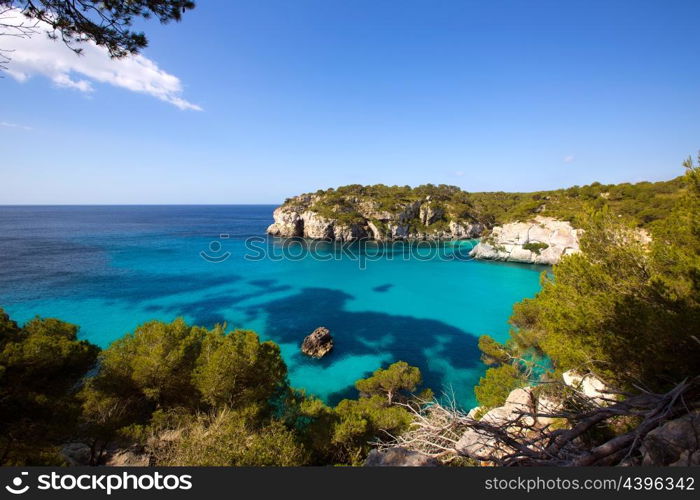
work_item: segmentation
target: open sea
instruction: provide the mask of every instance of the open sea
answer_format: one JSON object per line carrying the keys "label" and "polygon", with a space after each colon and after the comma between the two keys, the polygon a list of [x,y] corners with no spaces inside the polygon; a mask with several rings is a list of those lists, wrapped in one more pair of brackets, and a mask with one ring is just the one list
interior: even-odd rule
{"label": "open sea", "polygon": [[[292,384],[333,404],[345,397],[355,397],[354,382],[399,359],[421,368],[425,384],[438,393],[450,392],[464,409],[475,405],[473,387],[485,371],[477,346],[478,335],[489,334],[499,340],[507,339],[512,304],[537,293],[542,266],[475,261],[463,258],[475,242],[449,242],[432,249],[415,245],[348,247],[323,242],[309,246],[299,242],[286,245],[265,237],[265,229],[272,221],[273,205],[217,206],[0,206],[0,305],[20,324],[36,315],[57,318],[80,325],[80,336],[104,347],[150,318],[168,321],[180,316],[192,323],[210,326],[224,321],[231,327],[252,329],[281,346]],[[299,346],[304,337],[320,325],[329,328],[335,340],[334,351],[319,361],[301,355]]]}

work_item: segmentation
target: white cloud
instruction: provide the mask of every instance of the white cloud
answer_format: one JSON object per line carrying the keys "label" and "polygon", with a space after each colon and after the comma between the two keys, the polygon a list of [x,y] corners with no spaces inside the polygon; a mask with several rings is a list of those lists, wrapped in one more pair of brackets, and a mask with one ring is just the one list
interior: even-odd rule
{"label": "white cloud", "polygon": [[460,177],[464,176],[464,171],[459,170],[454,172],[454,175]]}
{"label": "white cloud", "polygon": [[[11,60],[7,65],[7,73],[18,81],[23,82],[36,75],[41,75],[50,79],[55,85],[76,90],[85,93],[95,92],[94,82],[106,83],[136,92],[150,95],[184,110],[202,110],[199,106],[189,102],[181,97],[183,89],[181,80],[159,68],[155,62],[142,55],[131,56],[121,59],[111,59],[107,50],[91,42],[81,43],[82,53],[78,56],[61,42],[49,39],[45,32],[50,29],[46,23],[38,23],[37,32],[30,38],[26,39],[10,36],[0,36],[0,49],[13,50],[10,54]],[[18,25],[27,20],[18,9],[4,15],[3,23]]]}
{"label": "white cloud", "polygon": [[564,157],[563,160],[566,163],[571,163],[575,160],[575,156],[573,155],[568,155]]}
{"label": "white cloud", "polygon": [[20,124],[12,123],[10,122],[0,121],[0,127],[11,128],[20,129],[28,131],[32,130],[32,128],[28,126]]}

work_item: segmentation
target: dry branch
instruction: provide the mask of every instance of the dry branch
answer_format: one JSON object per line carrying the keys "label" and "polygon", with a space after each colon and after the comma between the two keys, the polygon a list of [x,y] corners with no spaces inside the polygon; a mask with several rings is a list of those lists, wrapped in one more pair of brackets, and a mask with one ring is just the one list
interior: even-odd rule
{"label": "dry branch", "polygon": [[[670,420],[681,417],[700,407],[700,376],[680,383],[665,393],[642,392],[620,401],[613,400],[608,406],[600,406],[599,401],[583,399],[580,393],[573,394],[563,407],[568,409],[557,412],[516,412],[504,421],[474,420],[456,407],[452,401],[446,405],[437,401],[423,402],[422,406],[404,405],[415,416],[411,430],[400,436],[392,436],[391,442],[377,443],[381,449],[399,446],[436,458],[447,460],[461,456],[502,466],[525,465],[583,466],[598,465],[620,465],[635,457],[643,439],[650,432]],[[467,453],[458,446],[459,440],[469,428],[483,438],[483,446],[475,453],[472,449]],[[602,432],[621,419],[638,423],[632,430],[613,437],[601,438]],[[569,423],[566,429],[552,429],[550,425],[540,425],[537,420],[545,417],[563,419]]]}

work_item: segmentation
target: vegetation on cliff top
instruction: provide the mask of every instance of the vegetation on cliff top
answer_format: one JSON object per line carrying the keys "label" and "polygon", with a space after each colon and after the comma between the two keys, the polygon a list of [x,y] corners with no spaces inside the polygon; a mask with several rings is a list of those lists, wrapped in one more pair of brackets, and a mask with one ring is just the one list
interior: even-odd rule
{"label": "vegetation on cliff top", "polygon": [[[445,218],[478,222],[489,225],[529,219],[537,215],[545,215],[570,221],[579,228],[585,221],[585,214],[606,209],[616,215],[621,215],[641,227],[645,227],[657,220],[665,218],[683,195],[684,187],[682,176],[668,181],[613,184],[596,183],[556,190],[527,193],[481,192],[469,193],[455,186],[426,184],[413,188],[409,186],[363,185],[350,185],[313,192],[318,198],[309,208],[322,216],[352,223],[363,218],[358,211],[358,204],[362,202],[372,202],[378,211],[397,212],[409,204],[430,198],[434,205],[444,210]],[[295,198],[285,200],[285,205],[292,207],[299,201]]]}

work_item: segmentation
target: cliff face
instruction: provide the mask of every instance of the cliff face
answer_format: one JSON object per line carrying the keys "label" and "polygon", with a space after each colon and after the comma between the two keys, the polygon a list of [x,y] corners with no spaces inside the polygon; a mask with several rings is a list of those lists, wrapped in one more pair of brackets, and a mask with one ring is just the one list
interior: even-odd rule
{"label": "cliff face", "polygon": [[573,228],[568,222],[540,216],[529,222],[516,222],[494,227],[490,234],[484,237],[470,254],[473,258],[552,265],[558,263],[563,256],[579,252],[579,238],[581,231]]}
{"label": "cliff face", "polygon": [[398,201],[387,206],[376,200],[351,196],[336,200],[331,205],[323,195],[307,195],[291,198],[273,212],[274,222],[266,231],[273,236],[350,241],[360,239],[371,239],[380,241],[401,240],[441,240],[478,238],[486,227],[482,224],[450,212],[449,208],[427,196],[419,200]]}

